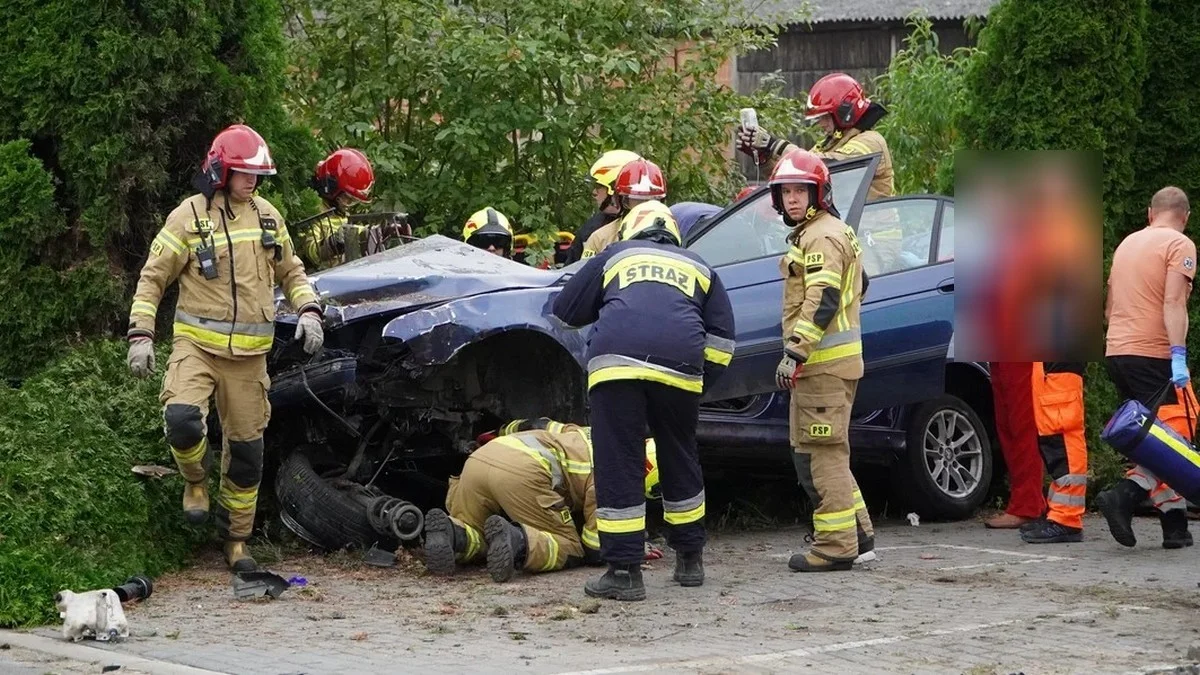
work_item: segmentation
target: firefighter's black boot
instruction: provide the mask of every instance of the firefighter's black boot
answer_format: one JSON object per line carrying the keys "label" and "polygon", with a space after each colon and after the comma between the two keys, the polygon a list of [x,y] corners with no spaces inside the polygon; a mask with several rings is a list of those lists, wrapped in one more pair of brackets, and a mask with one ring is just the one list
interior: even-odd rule
{"label": "firefighter's black boot", "polygon": [[528,550],[528,543],[523,529],[520,525],[513,523],[498,515],[491,515],[484,523],[484,534],[487,544],[487,567],[494,582],[504,582],[511,579],[516,570],[524,566]]}
{"label": "firefighter's black boot", "polygon": [[1188,530],[1187,513],[1183,508],[1160,513],[1160,521],[1163,533],[1162,547],[1166,549],[1176,549],[1193,546],[1193,537]]}
{"label": "firefighter's black boot", "polygon": [[424,560],[427,570],[432,574],[448,576],[455,572],[455,563],[457,555],[465,549],[467,536],[462,527],[453,522],[447,513],[440,509],[431,509],[424,517],[424,546],[425,556]]}
{"label": "firefighter's black boot", "polygon": [[702,556],[703,550],[691,552],[678,552],[673,578],[679,584],[686,587],[697,587],[702,585],[704,581],[704,573]]}
{"label": "firefighter's black boot", "polygon": [[591,597],[604,598],[625,601],[639,601],[644,600],[646,596],[640,563],[626,564],[610,564],[607,571],[602,575],[588,580],[585,584],[585,594]]}
{"label": "firefighter's black boot", "polygon": [[1101,492],[1096,499],[1097,506],[1106,519],[1113,538],[1123,546],[1132,547],[1136,545],[1136,538],[1132,529],[1132,521],[1135,509],[1146,497],[1147,492],[1130,479],[1122,479],[1110,489]]}

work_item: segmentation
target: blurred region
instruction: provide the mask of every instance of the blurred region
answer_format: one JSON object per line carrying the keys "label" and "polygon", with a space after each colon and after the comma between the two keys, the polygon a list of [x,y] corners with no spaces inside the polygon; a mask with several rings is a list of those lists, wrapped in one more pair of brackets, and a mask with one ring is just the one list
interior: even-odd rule
{"label": "blurred region", "polygon": [[960,215],[957,223],[954,359],[958,361],[1096,361],[1103,357],[1101,161],[1098,152],[1009,151],[1010,152],[963,152],[956,161],[956,203]]}

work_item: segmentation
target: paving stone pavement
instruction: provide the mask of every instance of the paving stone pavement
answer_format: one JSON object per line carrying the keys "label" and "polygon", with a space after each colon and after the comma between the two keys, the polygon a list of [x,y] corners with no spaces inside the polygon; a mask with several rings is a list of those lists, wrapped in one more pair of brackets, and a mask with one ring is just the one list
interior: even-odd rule
{"label": "paving stone pavement", "polygon": [[[649,598],[642,603],[588,602],[581,587],[593,568],[517,578],[508,584],[493,584],[482,569],[470,569],[451,579],[427,577],[415,559],[391,571],[358,565],[343,556],[290,558],[270,567],[284,576],[303,575],[310,582],[275,601],[234,601],[228,578],[215,558],[190,571],[157,579],[154,597],[126,610],[134,636],[122,644],[87,643],[99,663],[119,663],[123,654],[224,673],[313,674],[408,672],[435,673],[764,673],[789,672],[904,673],[1161,673],[1196,662],[1187,653],[1200,639],[1195,610],[1200,607],[1200,562],[1195,549],[1163,551],[1156,519],[1137,520],[1138,548],[1126,549],[1112,541],[1102,518],[1088,517],[1083,544],[1025,545],[1014,531],[988,531],[978,521],[950,524],[885,524],[877,536],[879,560],[851,573],[801,575],[788,572],[786,558],[803,546],[801,529],[713,535],[706,556],[706,585],[685,590],[671,582],[672,554],[645,572]],[[23,663],[0,654],[0,672]],[[33,633],[62,641],[54,626]]]}

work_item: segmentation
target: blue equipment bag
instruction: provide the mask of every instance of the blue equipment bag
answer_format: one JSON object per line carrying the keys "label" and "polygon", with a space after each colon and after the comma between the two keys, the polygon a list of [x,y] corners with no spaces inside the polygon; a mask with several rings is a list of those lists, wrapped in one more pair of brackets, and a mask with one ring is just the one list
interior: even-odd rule
{"label": "blue equipment bag", "polygon": [[[1169,383],[1156,398],[1153,411],[1136,400],[1127,400],[1116,411],[1103,430],[1101,438],[1130,460],[1151,470],[1157,477],[1190,501],[1200,502],[1200,456],[1187,440],[1157,417],[1157,413],[1173,384]],[[1191,420],[1190,400],[1185,396],[1184,400]]]}

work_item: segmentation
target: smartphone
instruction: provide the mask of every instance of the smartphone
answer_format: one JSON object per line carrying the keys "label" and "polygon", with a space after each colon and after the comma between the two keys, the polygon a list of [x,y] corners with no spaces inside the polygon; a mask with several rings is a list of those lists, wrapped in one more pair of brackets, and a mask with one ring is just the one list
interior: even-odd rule
{"label": "smartphone", "polygon": [[756,110],[753,108],[744,108],[740,110],[741,126],[748,130],[754,130],[758,128],[758,123]]}

